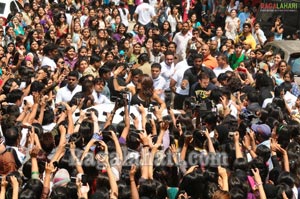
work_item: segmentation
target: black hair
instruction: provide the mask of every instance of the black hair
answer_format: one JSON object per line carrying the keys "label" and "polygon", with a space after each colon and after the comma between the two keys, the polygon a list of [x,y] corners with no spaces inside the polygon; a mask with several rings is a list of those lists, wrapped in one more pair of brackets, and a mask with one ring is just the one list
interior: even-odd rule
{"label": "black hair", "polygon": [[55,117],[53,109],[50,107],[46,107],[45,112],[44,110],[44,115],[43,119],[42,124],[43,125],[51,124],[54,120],[54,115]]}
{"label": "black hair", "polygon": [[19,133],[17,128],[16,127],[12,127],[8,129],[4,132],[4,134],[6,145],[11,146],[15,146],[17,143],[17,141],[19,137]]}
{"label": "black hair", "polygon": [[101,61],[101,57],[97,55],[92,55],[92,57],[90,59],[90,64],[92,65],[97,62],[100,62]]}
{"label": "black hair", "polygon": [[45,55],[49,55],[50,52],[59,48],[55,45],[56,44],[51,43],[47,44],[45,47],[44,45],[43,52]]}
{"label": "black hair", "polygon": [[261,157],[262,158],[264,162],[267,162],[271,156],[270,150],[267,146],[263,145],[259,145],[258,147],[257,145],[256,152],[257,156]]}
{"label": "black hair", "polygon": [[75,47],[73,46],[67,46],[64,51],[66,54],[69,50],[73,49],[75,52]]}
{"label": "black hair", "polygon": [[118,187],[119,193],[118,198],[121,199],[126,199],[131,197],[131,195],[130,186],[122,180],[118,182]]}
{"label": "black hair", "polygon": [[161,64],[159,63],[154,63],[151,65],[151,69],[154,68],[159,68],[157,69],[161,70]]}
{"label": "black hair", "polygon": [[23,189],[20,194],[19,197],[19,199],[38,199],[41,197],[37,197],[35,192],[33,190],[29,189]]}
{"label": "black hair", "polygon": [[184,176],[179,187],[179,191],[184,190],[185,190],[186,193],[193,198],[205,199],[204,198],[204,191],[206,190],[207,186],[207,178],[205,177],[200,169],[197,169],[192,172]]}
{"label": "black hair", "polygon": [[156,184],[154,180],[147,179],[147,180],[140,182],[139,192],[139,196],[142,197],[156,198]]}
{"label": "black hair", "polygon": [[147,53],[143,53],[139,55],[141,56],[138,57],[138,63],[140,64],[145,62],[149,62],[150,59],[148,54]]}
{"label": "black hair", "polygon": [[25,189],[29,189],[33,191],[34,191],[34,193],[36,197],[36,198],[40,198],[42,194],[43,188],[43,183],[38,179],[30,179],[26,184],[24,188]]}
{"label": "black hair", "polygon": [[7,96],[7,97],[6,101],[10,103],[16,103],[16,101],[21,100],[23,93],[22,91],[18,89],[15,89],[11,91]]}
{"label": "black hair", "polygon": [[58,186],[53,188],[51,193],[50,196],[51,199],[65,199],[70,198],[69,195],[68,189],[66,187]]}
{"label": "black hair", "polygon": [[3,89],[4,94],[5,94],[9,93],[13,82],[16,82],[18,85],[18,83],[17,79],[13,78],[9,78],[5,83],[2,89]]}

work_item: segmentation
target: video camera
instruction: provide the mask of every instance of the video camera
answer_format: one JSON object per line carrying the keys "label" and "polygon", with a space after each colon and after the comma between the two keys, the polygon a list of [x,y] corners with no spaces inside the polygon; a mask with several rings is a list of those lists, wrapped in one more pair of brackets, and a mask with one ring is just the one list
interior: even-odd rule
{"label": "video camera", "polygon": [[213,101],[208,99],[208,98],[197,100],[193,97],[190,97],[186,99],[184,103],[184,107],[187,109],[190,109],[199,113],[200,115],[200,117],[202,117],[208,113],[215,112],[214,105]]}

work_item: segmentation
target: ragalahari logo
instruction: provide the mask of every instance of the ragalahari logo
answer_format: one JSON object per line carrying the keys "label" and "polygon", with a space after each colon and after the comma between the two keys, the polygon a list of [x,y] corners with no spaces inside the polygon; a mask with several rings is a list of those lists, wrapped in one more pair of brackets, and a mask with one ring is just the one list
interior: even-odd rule
{"label": "ragalahari logo", "polygon": [[296,12],[299,8],[300,10],[300,3],[294,2],[269,2],[265,3],[261,3],[260,5],[260,9],[264,11],[271,11],[292,12]]}

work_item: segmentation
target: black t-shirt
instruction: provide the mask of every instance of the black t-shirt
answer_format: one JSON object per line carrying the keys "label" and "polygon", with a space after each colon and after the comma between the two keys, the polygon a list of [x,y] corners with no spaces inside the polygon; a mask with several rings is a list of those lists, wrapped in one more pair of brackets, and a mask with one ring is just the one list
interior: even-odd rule
{"label": "black t-shirt", "polygon": [[210,91],[217,88],[214,84],[210,82],[206,88],[202,88],[198,82],[194,84],[193,84],[190,91],[191,96],[192,96],[196,97],[197,101],[202,101],[209,97],[209,96],[206,95],[206,92],[209,91]]}
{"label": "black t-shirt", "polygon": [[[114,100],[115,97],[119,98],[123,98],[123,97],[120,92],[116,91],[113,84],[113,78],[115,77],[111,77],[108,81],[108,87],[110,91],[111,101],[115,101]],[[117,79],[119,86],[126,86],[126,83],[124,78],[118,76]]]}
{"label": "black t-shirt", "polygon": [[204,66],[202,66],[201,70],[197,74],[197,72],[194,67],[187,69],[184,73],[183,80],[188,80],[190,87],[190,89],[192,85],[197,82],[198,78],[199,77],[197,77],[200,72],[204,72],[208,74],[210,79],[211,80],[215,78],[216,78],[216,77],[215,73],[211,69]]}
{"label": "black t-shirt", "polygon": [[151,100],[147,100],[145,101],[141,99],[138,95],[139,94],[135,94],[134,96],[133,94],[130,104],[133,105],[138,105],[142,104],[143,106],[148,108],[150,106]]}

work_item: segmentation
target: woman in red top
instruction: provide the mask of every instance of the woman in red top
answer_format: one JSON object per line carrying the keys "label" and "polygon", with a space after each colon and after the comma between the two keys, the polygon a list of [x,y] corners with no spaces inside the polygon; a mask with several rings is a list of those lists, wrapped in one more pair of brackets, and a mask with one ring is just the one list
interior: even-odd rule
{"label": "woman in red top", "polygon": [[59,14],[56,24],[56,28],[57,26],[56,31],[57,37],[61,38],[62,37],[68,34],[69,30],[69,27],[66,21],[66,17],[64,13],[60,13],[60,16]]}

